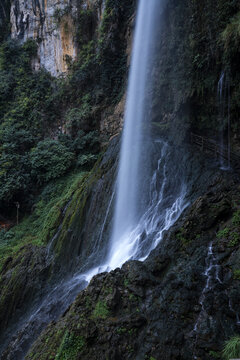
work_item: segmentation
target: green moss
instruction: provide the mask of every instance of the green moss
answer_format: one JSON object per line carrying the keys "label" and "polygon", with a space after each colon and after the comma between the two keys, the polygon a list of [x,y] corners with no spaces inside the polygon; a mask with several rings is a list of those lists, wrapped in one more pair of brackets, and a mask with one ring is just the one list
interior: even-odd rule
{"label": "green moss", "polygon": [[237,210],[233,215],[232,222],[234,226],[240,226],[240,210]]}
{"label": "green moss", "polygon": [[17,256],[20,250],[24,245],[31,244],[38,246],[43,246],[47,244],[55,234],[62,219],[62,211],[73,195],[78,197],[78,188],[81,187],[82,182],[86,175],[86,173],[81,172],[77,173],[74,173],[47,185],[39,196],[38,201],[35,207],[35,211],[30,216],[26,216],[20,223],[7,232],[3,231],[0,232],[0,270],[7,257],[12,256]]}
{"label": "green moss", "polygon": [[214,359],[221,359],[221,353],[219,352],[214,351],[210,351],[209,354],[210,357]]}
{"label": "green moss", "polygon": [[217,236],[218,239],[228,238],[230,231],[231,230],[227,227],[222,230],[218,231]]}
{"label": "green moss", "polygon": [[57,360],[72,360],[77,359],[79,355],[82,351],[85,345],[85,341],[84,337],[75,334],[68,331],[66,331],[63,338],[60,346],[57,352],[57,354],[55,358]]}
{"label": "green moss", "polygon": [[191,243],[191,239],[189,239],[184,236],[185,234],[185,232],[183,228],[180,228],[177,234],[176,233],[176,238],[181,242],[182,246],[186,247]]}
{"label": "green moss", "polygon": [[232,234],[231,232],[230,239],[228,245],[228,247],[234,247],[238,245],[240,241],[240,236],[239,232],[233,232]]}
{"label": "green moss", "polygon": [[109,311],[107,306],[105,302],[99,301],[98,301],[92,315],[93,320],[94,319],[106,319],[109,315]]}
{"label": "green moss", "polygon": [[129,296],[129,300],[132,301],[137,301],[138,299],[134,294],[130,294]]}
{"label": "green moss", "polygon": [[127,329],[123,327],[121,327],[117,329],[117,333],[120,335],[126,333],[127,331]]}
{"label": "green moss", "polygon": [[128,334],[131,336],[135,334],[137,330],[132,328],[133,329],[128,330]]}
{"label": "green moss", "polygon": [[236,280],[240,280],[240,269],[235,269],[233,272],[233,278]]}
{"label": "green moss", "polygon": [[234,16],[221,34],[221,38],[223,42],[225,49],[225,51],[228,51],[229,47],[233,46],[238,47],[240,43],[240,12]]}

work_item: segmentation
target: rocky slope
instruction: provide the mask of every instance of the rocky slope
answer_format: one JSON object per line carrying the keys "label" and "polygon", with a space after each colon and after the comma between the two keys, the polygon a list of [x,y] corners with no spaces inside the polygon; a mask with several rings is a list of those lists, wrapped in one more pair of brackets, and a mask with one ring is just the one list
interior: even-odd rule
{"label": "rocky slope", "polygon": [[145,263],[133,261],[125,264],[122,269],[118,269],[110,273],[96,276],[85,291],[81,292],[74,303],[57,322],[51,323],[35,343],[28,354],[27,359],[160,359],[194,359],[209,360],[220,358],[224,341],[239,331],[238,318],[240,289],[239,274],[240,239],[240,209],[238,204],[240,188],[239,180],[233,180],[221,172],[211,176],[206,193],[197,199],[166,236],[158,248],[154,250]]}

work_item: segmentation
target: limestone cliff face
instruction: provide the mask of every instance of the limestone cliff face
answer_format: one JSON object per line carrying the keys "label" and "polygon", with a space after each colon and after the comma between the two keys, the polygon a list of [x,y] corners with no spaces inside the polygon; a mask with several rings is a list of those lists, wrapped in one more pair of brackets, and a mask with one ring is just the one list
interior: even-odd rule
{"label": "limestone cliff face", "polygon": [[[23,42],[29,39],[34,39],[39,43],[38,54],[38,58],[33,61],[33,68],[37,70],[42,66],[46,68],[52,75],[56,76],[67,71],[67,66],[66,59],[70,56],[73,60],[76,55],[76,47],[74,42],[73,21],[72,15],[76,10],[75,4],[70,1],[42,0],[44,1],[35,0],[31,1],[27,0],[14,0],[11,7],[11,13],[10,17],[11,21],[11,32],[12,38],[16,38]],[[61,15],[60,21],[56,18]]]}
{"label": "limestone cliff face", "polygon": [[77,51],[77,47],[75,35],[75,22],[78,11],[78,7],[87,9],[97,3],[96,9],[98,18],[100,21],[104,7],[104,1],[93,1],[85,0],[80,2],[79,6],[75,0],[13,0],[11,7],[11,12],[10,16],[11,26],[11,37],[24,42],[28,39],[33,39],[37,41],[39,45],[38,52],[38,58],[34,59],[33,63],[33,67],[36,71],[42,66],[54,76],[58,76],[67,72],[67,61],[76,59]]}

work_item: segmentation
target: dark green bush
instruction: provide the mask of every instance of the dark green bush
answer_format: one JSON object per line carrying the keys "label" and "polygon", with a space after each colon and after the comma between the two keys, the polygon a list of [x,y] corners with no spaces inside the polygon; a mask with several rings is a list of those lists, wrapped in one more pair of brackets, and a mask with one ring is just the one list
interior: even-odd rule
{"label": "dark green bush", "polygon": [[54,179],[58,178],[64,174],[73,164],[74,160],[74,154],[68,150],[66,146],[55,140],[48,139],[40,142],[38,144],[30,153],[31,172],[34,178],[37,179],[37,183],[42,184]]}

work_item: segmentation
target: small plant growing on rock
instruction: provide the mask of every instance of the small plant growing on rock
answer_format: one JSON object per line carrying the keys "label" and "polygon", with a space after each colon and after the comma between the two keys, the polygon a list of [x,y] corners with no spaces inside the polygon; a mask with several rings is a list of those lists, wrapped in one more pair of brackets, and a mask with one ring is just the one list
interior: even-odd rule
{"label": "small plant growing on rock", "polygon": [[239,233],[233,232],[231,235],[231,240],[229,242],[228,247],[234,247],[238,244],[240,240],[240,236]]}
{"label": "small plant growing on rock", "polygon": [[234,226],[240,226],[240,210],[237,210],[233,215],[233,217],[232,222]]}
{"label": "small plant growing on rock", "polygon": [[218,231],[217,236],[218,240],[219,239],[227,238],[229,234],[230,230],[230,229],[226,227],[227,228],[225,228],[222,230]]}
{"label": "small plant growing on rock", "polygon": [[99,301],[96,305],[95,309],[94,309],[92,317],[96,319],[98,318],[103,319],[107,318],[108,314],[109,316],[109,311],[105,302]]}
{"label": "small plant growing on rock", "polygon": [[235,336],[233,337],[225,343],[224,348],[222,353],[223,357],[223,359],[227,360],[236,358],[235,359],[240,357],[240,336]]}
{"label": "small plant growing on rock", "polygon": [[218,352],[214,351],[210,351],[209,354],[210,357],[214,359],[221,359],[221,354]]}
{"label": "small plant growing on rock", "polygon": [[180,229],[176,236],[178,240],[182,243],[183,246],[186,246],[192,241],[184,237],[184,230],[185,229],[181,228]]}
{"label": "small plant growing on rock", "polygon": [[240,280],[240,269],[235,269],[233,272],[233,278],[236,280]]}

